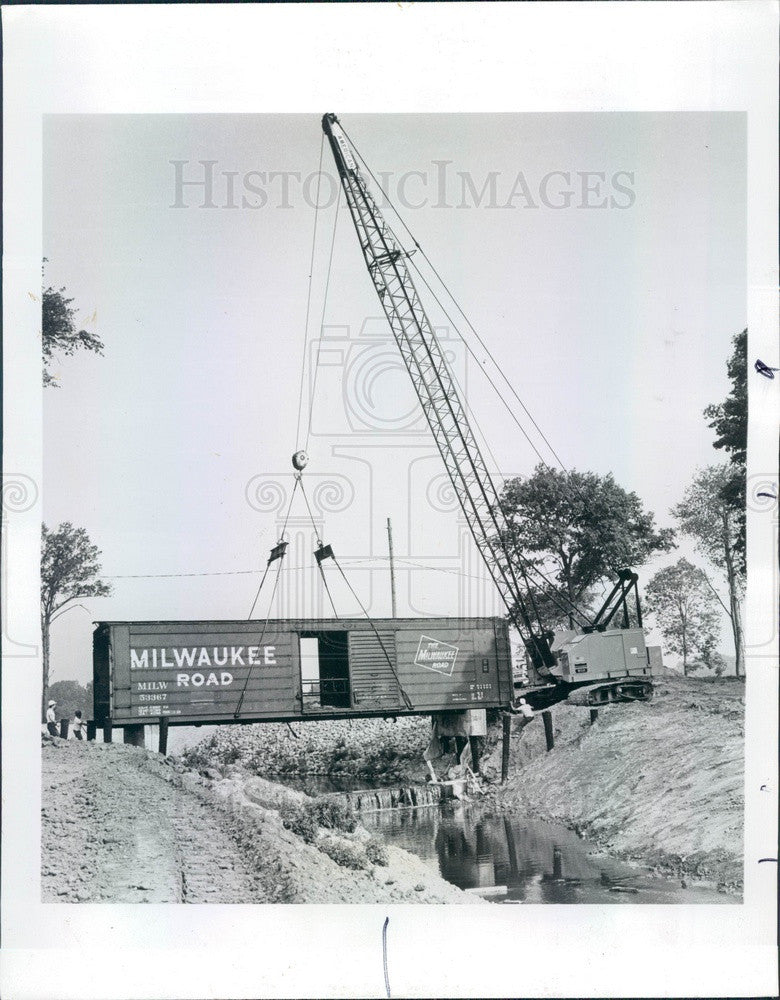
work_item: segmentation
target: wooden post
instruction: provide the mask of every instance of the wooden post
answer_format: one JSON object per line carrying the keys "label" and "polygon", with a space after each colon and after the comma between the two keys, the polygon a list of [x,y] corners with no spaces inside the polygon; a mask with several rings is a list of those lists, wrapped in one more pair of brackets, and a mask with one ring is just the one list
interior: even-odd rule
{"label": "wooden post", "polygon": [[482,737],[473,735],[469,737],[469,741],[471,754],[471,762],[472,770],[476,773],[478,772],[481,760],[481,741]]}
{"label": "wooden post", "polygon": [[590,711],[590,722],[591,726],[594,725],[598,718],[598,709],[593,709],[593,707]]}
{"label": "wooden post", "polygon": [[67,739],[69,730],[69,720],[66,718],[60,720],[59,728],[60,730],[60,737],[63,739]]}
{"label": "wooden post", "polygon": [[510,736],[511,732],[511,716],[507,713],[502,716],[502,724],[503,728],[502,735],[502,761],[501,782],[505,783],[508,777],[509,765]]}
{"label": "wooden post", "polygon": [[396,592],[393,551],[393,544],[391,520],[388,516],[387,521],[387,527],[389,558],[389,562],[391,589],[391,613],[393,618],[397,617]]}
{"label": "wooden post", "polygon": [[547,751],[551,751],[554,747],[554,738],[552,714],[549,710],[542,712],[542,719],[543,719],[545,735]]}
{"label": "wooden post", "polygon": [[124,744],[142,748],[144,747],[144,725],[126,725],[123,729],[123,740]]}
{"label": "wooden post", "polygon": [[105,743],[112,743],[112,723],[110,718],[106,717],[103,724],[103,734]]}
{"label": "wooden post", "polygon": [[159,754],[166,756],[167,754],[167,748],[169,721],[167,715],[160,718],[159,725]]}
{"label": "wooden post", "polygon": [[87,737],[87,741],[94,741],[96,737],[97,724],[95,720],[87,720],[86,733]]}

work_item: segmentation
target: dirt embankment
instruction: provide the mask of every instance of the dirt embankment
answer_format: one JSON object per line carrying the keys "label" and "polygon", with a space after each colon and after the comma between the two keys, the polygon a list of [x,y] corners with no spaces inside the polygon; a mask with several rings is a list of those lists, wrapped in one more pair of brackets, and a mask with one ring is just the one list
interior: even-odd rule
{"label": "dirt embankment", "polygon": [[324,829],[311,819],[310,798],[250,775],[235,765],[224,774],[213,769],[203,776],[173,759],[124,745],[64,741],[45,736],[43,740],[42,867],[42,900],[74,902],[473,902],[480,901],[440,879],[416,857],[394,847],[384,848],[358,826],[354,830]]}
{"label": "dirt embankment", "polygon": [[[497,799],[502,806],[568,825],[614,855],[635,860],[673,872],[711,880],[729,891],[741,888],[743,877],[744,684],[732,678],[715,680],[665,678],[657,682],[654,701],[601,709],[596,723],[591,727],[588,711],[563,705],[553,710],[556,746],[547,754],[541,723],[535,721],[512,740],[510,780]],[[488,762],[494,771],[500,767],[500,746],[494,746]]]}
{"label": "dirt embankment", "polygon": [[[553,709],[556,748],[547,754],[543,726],[538,719],[512,738],[509,784],[498,789],[501,770],[500,723],[490,728],[483,768],[492,783],[487,798],[492,806],[564,824],[611,854],[674,873],[713,881],[725,890],[738,891],[742,883],[744,716],[744,683],[734,678],[699,678],[659,677],[653,702],[602,708],[592,727],[588,709],[561,704]],[[405,718],[393,723],[380,720],[351,720],[347,722],[313,722],[294,727],[270,726],[224,727],[186,754],[197,767],[213,763],[224,767],[237,760],[252,773],[326,774],[408,784],[421,781],[425,773],[421,755],[431,729],[428,718]]]}

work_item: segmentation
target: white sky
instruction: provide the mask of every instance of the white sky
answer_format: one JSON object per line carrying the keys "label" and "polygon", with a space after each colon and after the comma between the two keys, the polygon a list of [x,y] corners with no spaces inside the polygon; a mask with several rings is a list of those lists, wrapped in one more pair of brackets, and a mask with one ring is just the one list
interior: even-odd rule
{"label": "white sky", "polygon": [[[317,171],[321,131],[317,115],[68,116],[44,118],[44,246],[48,281],[74,297],[80,323],[103,337],[106,357],[80,354],[60,364],[62,388],[44,392],[44,519],[51,526],[67,519],[89,530],[115,594],[71,612],[53,626],[53,679],[91,677],[91,619],[240,618],[248,614],[259,576],[276,532],[276,516],[253,509],[246,499],[247,482],[260,475],[286,482],[294,445],[314,209],[302,194],[302,181]],[[428,203],[401,213],[567,466],[613,474],[665,523],[696,467],[720,460],[701,410],[725,397],[731,337],[745,326],[745,117],[735,114],[345,115],[342,121],[374,172],[388,172],[391,197],[405,184],[409,199]],[[352,483],[351,503],[326,518],[323,534],[345,561],[386,555],[385,519],[392,516],[396,556],[439,566],[399,579],[399,614],[456,614],[499,609],[458,592],[458,572],[479,572],[470,542],[460,555],[456,517],[430,508],[427,487],[444,470],[422,425],[390,430],[415,404],[359,252],[351,222],[341,208],[325,322],[333,342],[319,374],[307,476],[312,490],[325,479]],[[503,472],[528,474],[537,459],[461,347],[455,347],[456,369],[466,372],[469,402]],[[185,177],[196,176],[199,160],[215,160],[213,202],[224,207],[230,171],[239,206],[245,177],[265,190],[264,206],[200,209],[201,191],[187,189],[177,209],[173,160],[186,160]],[[581,171],[604,172],[604,192],[626,202],[611,180],[620,170],[634,197],[630,207],[582,208]],[[461,172],[469,174],[478,192],[493,171],[498,205],[505,204],[521,171],[537,208],[518,195],[511,207],[463,206]],[[294,573],[275,614],[313,614],[319,589],[313,572]],[[320,212],[310,330],[316,337],[334,210]],[[389,614],[389,587],[383,571],[355,573],[353,583],[376,615]],[[540,184],[552,170],[570,174],[570,207],[541,205]],[[296,538],[289,564],[311,563],[310,540]],[[334,592],[340,614],[355,613],[355,603],[336,582]],[[241,575],[121,579],[130,575],[236,573]],[[289,175],[288,207],[283,207],[282,181],[273,171]],[[567,182],[556,176],[548,188],[555,199]],[[443,189],[436,161],[449,161]],[[335,174],[327,147],[323,169]],[[264,617],[271,587],[258,604]],[[447,322],[432,306],[434,323]]]}

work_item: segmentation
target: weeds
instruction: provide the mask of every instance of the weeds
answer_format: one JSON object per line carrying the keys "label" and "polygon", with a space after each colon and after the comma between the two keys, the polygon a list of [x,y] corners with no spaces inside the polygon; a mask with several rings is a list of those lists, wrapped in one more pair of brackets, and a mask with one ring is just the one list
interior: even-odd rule
{"label": "weeds", "polygon": [[366,856],[371,863],[383,867],[389,865],[389,858],[386,846],[375,837],[371,837],[365,844],[365,852]]}
{"label": "weeds", "polygon": [[340,866],[356,870],[366,869],[370,863],[365,850],[358,844],[331,837],[326,837],[317,842],[317,846],[320,851],[328,856]]}

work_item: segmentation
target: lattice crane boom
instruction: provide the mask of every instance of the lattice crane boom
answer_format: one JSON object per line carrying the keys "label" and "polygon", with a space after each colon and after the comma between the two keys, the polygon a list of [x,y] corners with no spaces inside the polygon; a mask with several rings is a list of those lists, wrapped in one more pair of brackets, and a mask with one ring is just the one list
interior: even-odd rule
{"label": "lattice crane boom", "polygon": [[325,114],[321,123],[330,145],[367,268],[378,295],[459,502],[482,557],[512,619],[538,666],[549,668],[556,662],[541,624],[535,624],[530,586],[523,566],[509,555],[505,543],[509,528],[501,507],[498,492],[485,462],[440,343],[420,299],[406,263],[406,256],[384,219],[360,171],[335,114]]}

